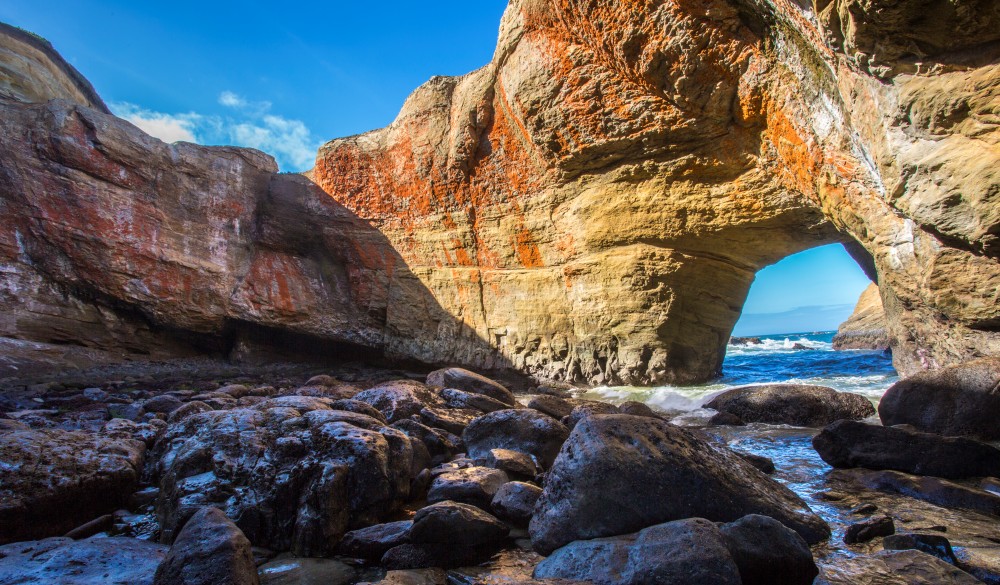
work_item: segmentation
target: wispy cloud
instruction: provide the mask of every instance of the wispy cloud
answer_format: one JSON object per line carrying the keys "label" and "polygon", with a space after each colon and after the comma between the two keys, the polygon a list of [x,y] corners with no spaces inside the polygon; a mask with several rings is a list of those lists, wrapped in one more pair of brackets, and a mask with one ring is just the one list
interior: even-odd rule
{"label": "wispy cloud", "polygon": [[223,115],[204,115],[193,112],[172,114],[150,110],[137,105],[125,102],[114,103],[110,106],[116,114],[134,124],[147,133],[166,142],[185,141],[208,145],[232,145],[256,148],[274,156],[282,170],[299,171],[312,167],[320,141],[314,139],[308,127],[301,120],[289,119],[270,112],[272,104],[266,101],[252,101],[234,92],[224,91],[218,96],[218,103],[230,109],[231,113]]}

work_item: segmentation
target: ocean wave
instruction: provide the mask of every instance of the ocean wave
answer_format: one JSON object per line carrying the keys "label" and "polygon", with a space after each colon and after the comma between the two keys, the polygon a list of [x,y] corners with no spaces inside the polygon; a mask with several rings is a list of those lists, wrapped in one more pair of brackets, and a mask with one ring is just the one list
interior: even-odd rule
{"label": "ocean wave", "polygon": [[727,354],[734,355],[749,354],[767,352],[785,352],[810,350],[833,351],[832,343],[802,337],[786,337],[778,339],[772,338],[762,338],[759,343],[753,343],[745,345],[735,345],[731,344],[727,346]]}

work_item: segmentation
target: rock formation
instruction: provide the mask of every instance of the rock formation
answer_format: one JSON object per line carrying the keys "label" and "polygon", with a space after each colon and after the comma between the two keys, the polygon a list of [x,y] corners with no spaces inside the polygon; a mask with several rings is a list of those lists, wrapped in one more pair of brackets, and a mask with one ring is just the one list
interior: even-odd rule
{"label": "rock formation", "polygon": [[[586,3],[573,0],[513,0],[504,18],[495,58],[486,67],[461,78],[435,78],[412,94],[396,121],[386,129],[328,143],[321,150],[312,176],[329,194],[380,229],[442,305],[520,369],[548,377],[608,383],[692,382],[719,372],[725,344],[756,271],[794,252],[831,241],[843,241],[881,287],[898,369],[905,373],[999,351],[998,252],[1000,161],[995,103],[1000,93],[1000,16],[988,0],[903,2],[884,9],[852,0],[789,2],[654,0],[640,3]],[[447,358],[456,352],[440,337],[436,350]]]}
{"label": "rock formation", "polygon": [[872,284],[863,291],[851,316],[839,326],[836,334],[833,339],[833,347],[838,350],[855,349],[863,349],[884,350],[890,347],[887,331],[886,317],[877,285]]}
{"label": "rock formation", "polygon": [[1000,205],[1000,150],[996,104],[1000,90],[1000,17],[991,0],[909,1],[882,8],[852,0],[819,0],[812,5],[784,0],[650,0],[640,3],[586,3],[575,0],[513,0],[504,18],[493,62],[461,78],[435,78],[413,93],[390,128],[325,144],[310,176],[330,197],[305,178],[277,174],[273,160],[253,150],[161,143],[107,113],[90,86],[42,41],[4,26],[0,54],[0,336],[156,356],[208,349],[246,355],[258,347],[316,347],[319,340],[365,347],[393,356],[490,368],[511,366],[537,376],[573,381],[644,384],[696,382],[718,375],[731,331],[757,270],[797,251],[842,241],[879,285],[897,368],[906,374],[1000,351]]}

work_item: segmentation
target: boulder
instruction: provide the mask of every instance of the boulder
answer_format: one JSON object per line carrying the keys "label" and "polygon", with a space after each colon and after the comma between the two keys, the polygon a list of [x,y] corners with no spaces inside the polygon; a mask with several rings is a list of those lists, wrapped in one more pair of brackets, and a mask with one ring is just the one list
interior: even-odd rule
{"label": "boulder", "polygon": [[218,508],[202,508],[191,517],[180,532],[166,557],[156,571],[154,585],[260,585],[250,541]]}
{"label": "boulder", "polygon": [[410,542],[414,544],[441,544],[459,547],[476,547],[484,545],[500,545],[508,535],[510,529],[495,517],[474,506],[452,501],[445,501],[433,504],[418,510],[413,519],[413,524],[410,530]]}
{"label": "boulder", "polygon": [[875,408],[868,399],[858,394],[838,392],[831,388],[820,386],[792,384],[769,384],[733,388],[721,393],[704,406],[736,417],[747,423],[757,422],[808,427],[821,427],[842,419],[859,420],[875,415]]}
{"label": "boulder", "polygon": [[533,547],[543,555],[572,541],[626,533],[659,523],[696,516],[716,521],[732,521],[749,514],[762,514],[774,518],[800,534],[810,544],[829,538],[830,528],[792,491],[763,474],[730,450],[719,447],[689,431],[665,421],[627,415],[602,415],[581,420],[565,444],[547,477],[530,526]]}
{"label": "boulder", "polygon": [[426,381],[428,385],[456,389],[476,394],[481,394],[507,405],[509,407],[517,404],[513,394],[504,386],[486,377],[461,368],[447,368],[434,371],[428,375]]}
{"label": "boulder", "polygon": [[618,406],[618,412],[622,414],[627,414],[635,416],[643,416],[653,418],[662,418],[654,410],[645,403],[634,401],[627,401]]}
{"label": "boulder", "polygon": [[429,569],[419,569],[388,571],[384,578],[376,582],[362,584],[365,585],[447,585],[447,573],[442,569],[433,568]]}
{"label": "boulder", "polygon": [[879,537],[885,537],[895,534],[895,527],[893,519],[884,515],[879,515],[850,525],[846,528],[843,540],[847,544],[853,544],[864,543]]}
{"label": "boulder", "polygon": [[738,567],[743,585],[810,585],[818,573],[809,545],[801,536],[770,517],[758,515],[748,515],[736,521],[720,526],[724,544]]}
{"label": "boulder", "polygon": [[839,421],[827,427],[813,438],[813,445],[824,461],[836,468],[860,467],[878,470],[893,470],[919,475],[928,475],[954,479],[1000,475],[1000,449],[975,440],[958,437],[948,437],[897,427],[887,427],[854,421]]}
{"label": "boulder", "polygon": [[426,407],[420,410],[420,420],[430,427],[440,429],[457,435],[461,435],[466,427],[474,420],[478,417],[482,416],[482,412],[477,410],[445,408]]}
{"label": "boulder", "polygon": [[508,476],[526,479],[534,479],[540,470],[534,460],[530,455],[517,451],[506,449],[491,449],[482,464],[487,467],[491,467],[505,472]]}
{"label": "boulder", "polygon": [[860,479],[863,485],[883,492],[900,494],[947,508],[959,508],[971,510],[991,516],[1000,517],[1000,496],[987,491],[973,488],[935,477],[914,476],[894,471],[877,471],[864,474]]}
{"label": "boulder", "polygon": [[725,545],[723,536],[716,524],[700,518],[690,518],[649,527],[636,534],[571,542],[557,550],[536,566],[533,575],[536,579],[561,579],[584,580],[605,584],[624,585],[666,584],[741,585],[740,571]]}
{"label": "boulder", "polygon": [[531,519],[535,505],[542,493],[542,489],[532,484],[514,481],[502,485],[495,495],[491,503],[491,508],[497,517],[516,526],[526,527]]}
{"label": "boulder", "polygon": [[407,380],[387,382],[356,394],[352,399],[369,404],[382,413],[390,424],[419,414],[428,405],[439,404],[440,400],[421,383]]}
{"label": "boulder", "polygon": [[408,499],[413,474],[413,449],[408,435],[364,414],[330,410],[328,399],[288,396],[268,400],[252,408],[197,414],[172,427],[160,442],[163,450],[157,469],[161,490],[157,505],[163,539],[169,543],[189,516],[203,506],[216,506],[225,512],[255,545],[279,551],[291,550],[303,556],[328,554],[348,529],[375,524],[401,507]]}
{"label": "boulder", "polygon": [[428,544],[405,544],[397,546],[387,551],[380,561],[380,566],[390,571],[436,568],[447,569],[457,567],[478,565],[489,560],[496,551],[496,546],[491,544],[481,548],[457,546],[453,544]]}
{"label": "boulder", "polygon": [[427,501],[432,503],[449,500],[473,505],[488,510],[495,495],[502,485],[509,481],[507,476],[503,471],[485,467],[471,467],[441,474],[434,478],[427,496]]}
{"label": "boulder", "polygon": [[146,447],[143,442],[119,436],[107,436],[81,432],[50,429],[46,430],[12,430],[0,434],[0,518],[0,543],[62,535],[84,523],[123,507],[137,487],[142,471]]}
{"label": "boulder", "polygon": [[531,409],[512,409],[494,412],[475,419],[464,431],[462,436],[470,458],[479,459],[487,457],[490,450],[500,448],[518,451],[532,455],[543,469],[547,469],[551,466],[563,443],[569,435],[569,430],[562,424],[552,418]]}
{"label": "boulder", "polygon": [[28,541],[0,546],[0,583],[14,585],[153,585],[157,568],[168,553],[169,546],[132,538],[110,537],[74,541],[67,538],[53,538],[37,541]]}
{"label": "boulder", "polygon": [[884,425],[908,424],[922,431],[951,436],[965,436],[991,441],[1000,440],[1000,426],[996,423],[1000,415],[1000,359],[983,358],[932,371],[921,372],[897,382],[889,388],[881,400],[878,411]]}
{"label": "boulder", "polygon": [[950,541],[945,537],[937,534],[905,533],[888,535],[883,540],[883,550],[917,550],[934,556],[953,565],[958,565],[958,560],[952,548]]}
{"label": "boulder", "polygon": [[474,409],[483,413],[487,413],[510,408],[511,406],[482,394],[477,394],[456,389],[446,388],[441,391],[440,395],[449,408],[468,409]]}
{"label": "boulder", "polygon": [[412,521],[406,520],[376,525],[351,531],[345,534],[337,549],[338,554],[346,556],[374,560],[378,560],[391,548],[409,542]]}
{"label": "boulder", "polygon": [[377,409],[365,402],[352,399],[339,399],[330,404],[330,408],[334,410],[341,410],[353,412],[371,417],[384,424],[387,423],[386,417]]}
{"label": "boulder", "polygon": [[163,394],[148,399],[143,403],[143,407],[146,412],[157,413],[164,413],[169,414],[183,405],[183,401],[175,396],[167,394]]}
{"label": "boulder", "polygon": [[904,551],[882,551],[870,556],[838,559],[838,562],[823,566],[821,572],[813,585],[982,585],[982,582],[950,564],[923,552],[912,550]]}
{"label": "boulder", "polygon": [[579,405],[582,401],[563,397],[543,394],[535,397],[530,400],[527,405],[530,408],[546,414],[558,420],[561,420],[570,415],[574,407]]}
{"label": "boulder", "polygon": [[458,451],[458,447],[449,438],[446,433],[429,427],[411,419],[406,419],[395,422],[392,426],[401,430],[414,440],[422,442],[426,447],[431,459],[430,465],[439,465],[451,459]]}
{"label": "boulder", "polygon": [[571,431],[579,421],[590,416],[608,414],[615,414],[619,413],[618,408],[612,404],[600,402],[586,402],[586,403],[575,406],[568,416],[561,420]]}
{"label": "boulder", "polygon": [[169,423],[176,423],[192,415],[200,413],[215,410],[212,406],[205,402],[198,400],[194,400],[185,403],[170,413],[167,419]]}

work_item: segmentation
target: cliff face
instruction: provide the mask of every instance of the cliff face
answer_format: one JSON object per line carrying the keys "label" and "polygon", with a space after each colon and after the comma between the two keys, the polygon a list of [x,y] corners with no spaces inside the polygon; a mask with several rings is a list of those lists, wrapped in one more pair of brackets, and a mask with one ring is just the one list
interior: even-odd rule
{"label": "cliff face", "polygon": [[[248,356],[256,352],[327,352],[362,347],[381,352],[387,338],[398,334],[409,340],[410,319],[437,323],[442,330],[461,338],[463,332],[406,267],[385,237],[300,175],[279,175],[273,158],[250,149],[162,143],[107,112],[87,84],[46,45],[14,29],[0,29],[0,69],[7,86],[15,89],[0,95],[0,336],[53,344],[71,344],[121,354],[141,354],[156,358],[212,351]],[[400,344],[408,356],[423,357],[419,346]],[[465,344],[471,354],[477,346],[474,337]]]}
{"label": "cliff face", "polygon": [[[313,177],[334,198],[380,229],[444,307],[519,368],[544,376],[608,383],[690,382],[707,378],[720,368],[726,341],[757,270],[799,250],[843,240],[880,284],[899,370],[906,373],[1000,350],[997,247],[1000,183],[998,132],[1000,14],[992,1],[901,2],[887,8],[850,0],[806,6],[783,0],[654,0],[602,3],[567,0],[515,0],[507,10],[493,63],[463,78],[436,78],[412,94],[396,121],[386,129],[329,143],[319,153]],[[450,339],[431,341],[442,360],[457,351]]]}
{"label": "cliff face", "polygon": [[[1000,352],[1000,204],[1000,14],[992,0],[915,0],[884,6],[853,0],[827,1],[805,6],[786,0],[650,0],[595,3],[575,0],[513,0],[504,18],[495,58],[486,67],[461,78],[435,78],[414,93],[390,128],[325,144],[309,178],[277,175],[272,159],[252,150],[163,144],[108,114],[80,77],[43,46],[8,32],[0,59],[6,85],[0,85],[0,335],[172,355],[192,344],[239,348],[260,340],[281,346],[280,332],[367,347],[395,356],[489,368],[511,366],[539,376],[596,383],[694,382],[718,373],[730,333],[757,269],[819,244],[842,241],[880,286],[897,365],[903,373]],[[35,65],[19,69],[18,55],[29,54]]]}
{"label": "cliff face", "polygon": [[871,284],[863,291],[851,316],[839,326],[836,334],[833,339],[833,347],[838,350],[855,349],[871,349],[884,350],[890,347],[887,331],[886,318],[878,288],[875,284]]}

